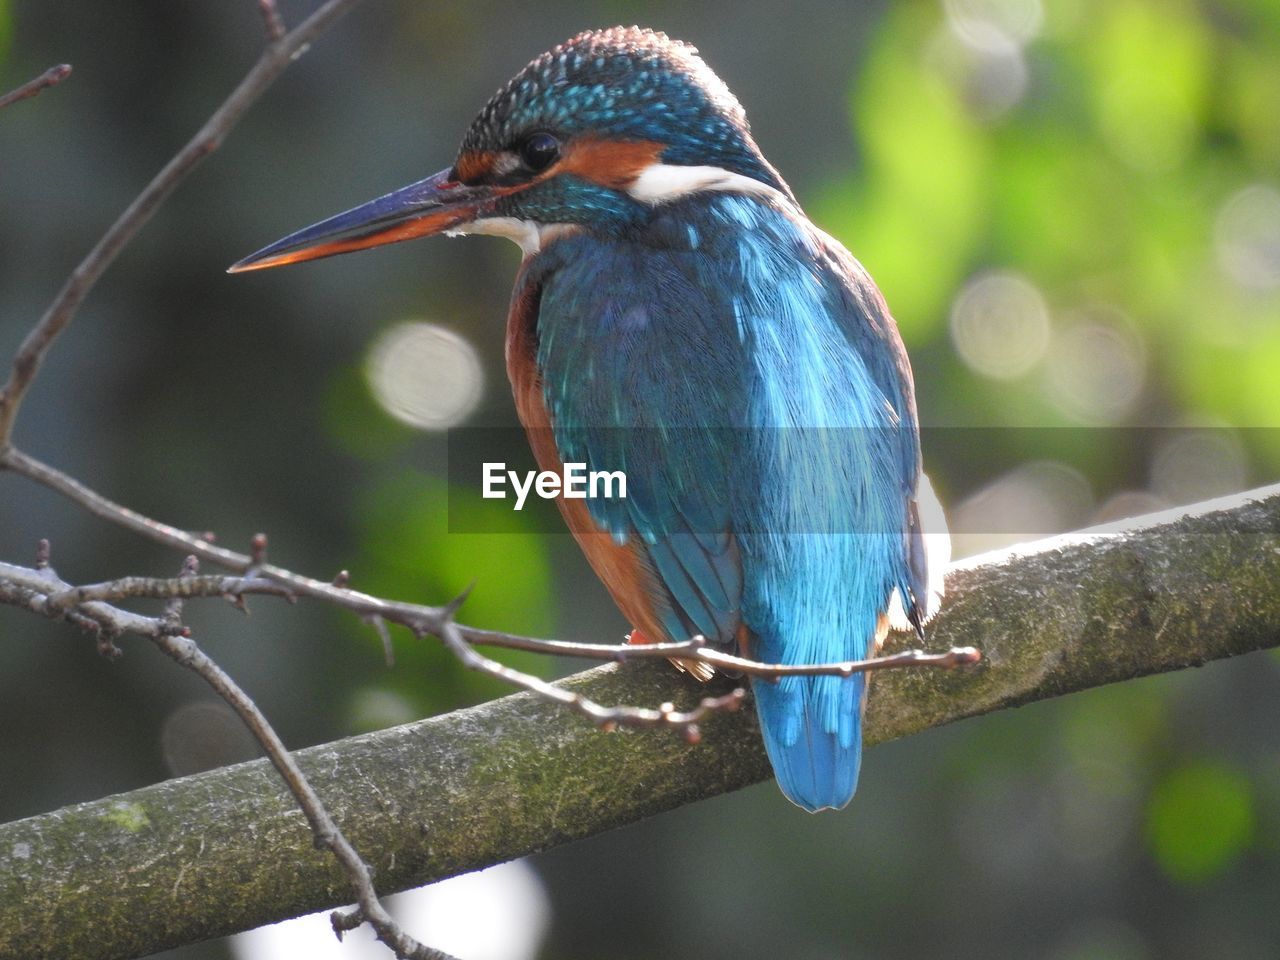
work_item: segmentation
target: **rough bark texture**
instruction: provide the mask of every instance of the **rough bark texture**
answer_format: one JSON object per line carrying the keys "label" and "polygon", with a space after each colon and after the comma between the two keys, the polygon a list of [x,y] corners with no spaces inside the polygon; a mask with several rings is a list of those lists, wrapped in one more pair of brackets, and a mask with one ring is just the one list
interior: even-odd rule
{"label": "rough bark texture", "polygon": [[[985,654],[982,665],[952,673],[899,671],[876,678],[868,710],[869,742],[876,743],[993,710],[1280,644],[1280,486],[1197,507],[1177,518],[1158,516],[1118,533],[1073,535],[975,559],[950,571],[948,603],[931,632],[930,647],[977,645]],[[561,844],[769,777],[752,709],[712,719],[696,747],[665,731],[603,733],[562,709],[523,693],[452,714],[299,752],[304,768],[344,831],[375,869],[380,892],[387,893]],[[347,901],[351,891],[331,859],[312,848],[306,823],[271,768],[263,760],[184,778],[0,826],[0,957],[133,957]],[[707,691],[663,664],[638,663],[594,669],[565,681],[599,702],[690,704]]]}

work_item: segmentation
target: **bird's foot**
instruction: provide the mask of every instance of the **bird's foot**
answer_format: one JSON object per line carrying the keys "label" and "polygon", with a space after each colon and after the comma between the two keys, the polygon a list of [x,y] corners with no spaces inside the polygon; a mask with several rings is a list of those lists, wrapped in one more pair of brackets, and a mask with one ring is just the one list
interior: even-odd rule
{"label": "bird's foot", "polygon": [[[681,671],[689,674],[700,681],[705,682],[711,679],[716,672],[710,664],[695,660],[678,658],[669,658],[671,663]],[[650,644],[659,641],[652,640],[638,628],[634,628],[626,637],[626,642],[631,645]]]}

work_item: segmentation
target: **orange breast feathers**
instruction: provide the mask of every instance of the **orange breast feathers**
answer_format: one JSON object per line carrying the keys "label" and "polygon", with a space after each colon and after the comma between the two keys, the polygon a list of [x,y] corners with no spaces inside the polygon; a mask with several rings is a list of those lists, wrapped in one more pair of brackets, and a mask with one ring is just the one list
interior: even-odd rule
{"label": "orange breast feathers", "polygon": [[[637,540],[619,546],[608,533],[600,531],[590,516],[584,499],[567,499],[562,495],[557,498],[558,507],[589,563],[631,625],[653,640],[668,639],[655,612],[652,598],[658,594],[657,582],[649,564],[638,551]],[[508,322],[506,349],[507,370],[513,389],[518,417],[525,429],[537,463],[541,470],[563,474],[563,462],[555,445],[549,414],[544,399],[541,377],[536,366],[536,319],[538,289],[531,284],[514,300]]]}

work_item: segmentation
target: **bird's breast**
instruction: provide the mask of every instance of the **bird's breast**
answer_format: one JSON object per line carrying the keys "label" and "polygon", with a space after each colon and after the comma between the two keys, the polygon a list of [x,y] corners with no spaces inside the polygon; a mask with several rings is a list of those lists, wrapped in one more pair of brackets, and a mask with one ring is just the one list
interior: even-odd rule
{"label": "bird's breast", "polygon": [[[541,470],[562,473],[563,458],[557,446],[538,361],[537,319],[542,290],[537,270],[529,271],[527,262],[517,282],[508,318],[506,341],[506,361],[518,417],[525,430],[536,461]],[[651,569],[639,551],[638,541],[620,543],[594,521],[583,499],[569,499],[559,495],[556,502],[561,514],[588,562],[630,624],[652,638],[664,637],[664,631],[653,601],[656,587]]]}

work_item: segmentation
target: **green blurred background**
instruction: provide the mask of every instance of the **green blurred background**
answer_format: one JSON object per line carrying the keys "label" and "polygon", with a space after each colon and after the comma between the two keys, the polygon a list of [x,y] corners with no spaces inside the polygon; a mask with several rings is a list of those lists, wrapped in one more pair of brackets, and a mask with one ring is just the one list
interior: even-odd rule
{"label": "green blurred background", "polygon": [[[266,274],[228,278],[224,266],[282,234],[448,165],[471,115],[529,58],[582,28],[636,21],[695,43],[746,106],[759,142],[817,222],[847,244],[880,281],[913,355],[922,421],[942,428],[926,437],[926,464],[959,532],[958,553],[1255,486],[1280,476],[1280,5],[1271,0],[968,0],[849,4],[831,0],[508,4],[371,0],[314,45],[125,252],[57,347],[22,413],[16,442],[121,502],[238,547],[266,529],[274,561],[322,577],[347,567],[362,590],[440,602],[474,582],[467,622],[537,635],[616,641],[626,628],[567,537],[520,527],[484,535],[446,533],[443,425],[515,422],[502,367],[502,323],[518,252],[497,239],[412,244]],[[531,859],[552,906],[543,958],[656,957],[1266,958],[1280,954],[1280,676],[1275,655],[1261,654],[1193,672],[1131,683],[965,723],[872,751],[856,802],[841,815],[804,816],[766,784]],[[254,2],[0,0],[0,88],[9,89],[58,61],[76,66],[65,86],[0,113],[0,357],[8,357],[86,248],[240,78],[262,43]],[[0,608],[0,821],[253,754],[203,686],[137,642],[110,665],[76,632]],[[502,685],[465,673],[435,647],[397,636],[397,665],[385,668],[376,636],[353,618],[320,607],[256,601],[250,621],[210,604],[190,608],[205,645],[257,698],[290,746],[303,746],[501,695]],[[103,524],[21,479],[0,474],[0,558],[25,562],[47,535],[60,573],[74,581],[175,571],[178,557]],[[512,656],[521,667],[552,676],[582,666]],[[454,491],[454,510],[506,510]],[[224,943],[175,952],[184,958],[228,956]],[[282,3],[292,23],[312,5]]]}

